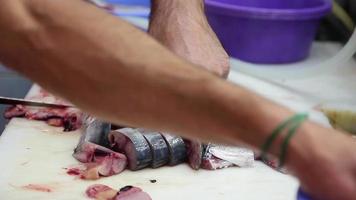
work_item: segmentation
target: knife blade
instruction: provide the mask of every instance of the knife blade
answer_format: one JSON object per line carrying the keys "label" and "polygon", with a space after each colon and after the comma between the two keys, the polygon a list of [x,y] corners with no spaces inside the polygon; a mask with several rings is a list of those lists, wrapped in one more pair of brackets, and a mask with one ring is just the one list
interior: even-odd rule
{"label": "knife blade", "polygon": [[0,96],[0,104],[13,105],[19,105],[17,104],[23,105],[39,107],[43,107],[58,108],[63,108],[74,107],[73,105],[67,104],[60,104],[50,103],[38,101],[28,100],[17,98],[6,97]]}

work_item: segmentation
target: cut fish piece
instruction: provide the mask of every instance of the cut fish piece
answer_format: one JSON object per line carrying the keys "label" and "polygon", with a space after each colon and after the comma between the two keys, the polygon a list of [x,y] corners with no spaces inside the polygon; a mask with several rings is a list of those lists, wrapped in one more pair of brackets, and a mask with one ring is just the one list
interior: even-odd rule
{"label": "cut fish piece", "polygon": [[202,161],[201,168],[208,170],[214,170],[226,168],[234,166],[234,164],[230,162],[216,157],[209,151],[214,145],[210,143],[211,144],[205,145],[204,146],[204,151]]}
{"label": "cut fish piece", "polygon": [[124,128],[115,131],[111,131],[109,135],[109,139],[111,146],[114,151],[122,153],[126,155],[128,159],[128,165],[129,169],[134,171],[137,170],[142,169],[152,164],[152,153],[150,147],[148,143],[144,137],[137,129],[129,128]]}
{"label": "cut fish piece", "polygon": [[113,200],[116,196],[118,191],[113,189],[108,186],[99,184],[95,184],[87,188],[86,193],[87,197],[94,199],[101,200]]}
{"label": "cut fish piece", "polygon": [[78,143],[77,147],[75,148],[73,156],[79,161],[84,163],[93,162],[94,158],[95,152],[109,153],[114,152],[104,147],[109,147],[108,134],[111,131],[110,124],[98,120],[92,117],[86,116],[84,121],[83,132]]}
{"label": "cut fish piece", "polygon": [[90,198],[100,200],[152,200],[150,196],[140,188],[131,186],[126,186],[122,188],[118,191],[109,187],[109,186],[99,184],[95,184],[87,188],[86,193],[86,195]]}
{"label": "cut fish piece", "polygon": [[110,124],[102,122],[91,117],[88,117],[83,127],[84,131],[77,146],[74,151],[73,156],[75,158],[79,161],[86,164],[84,170],[80,170],[79,176],[84,179],[97,179],[101,176],[109,176],[117,174],[123,171],[126,167],[127,163],[127,159],[125,155],[115,152],[103,146],[109,146],[108,139],[108,134],[110,130]]}
{"label": "cut fish piece", "polygon": [[167,163],[171,166],[177,165],[184,162],[186,160],[187,156],[187,151],[186,146],[183,139],[181,137],[172,135],[170,134],[164,134],[166,133],[162,134],[162,135],[166,142],[168,146],[169,152],[169,163]]}
{"label": "cut fish piece", "polygon": [[108,137],[109,134],[111,130],[111,124],[99,120],[95,118],[90,116],[86,116],[84,119],[83,129],[85,134],[83,134],[81,140],[84,141],[90,142],[101,146],[109,148],[110,147],[110,143]]}
{"label": "cut fish piece", "polygon": [[121,188],[118,193],[115,199],[116,200],[152,200],[150,196],[145,192],[141,189],[137,187],[130,186],[126,186],[122,188]]}
{"label": "cut fish piece", "polygon": [[227,161],[231,163],[240,167],[252,167],[254,164],[254,152],[251,150],[246,148],[240,147],[236,147],[217,145],[211,145],[209,149],[207,150],[214,156],[222,160]]}
{"label": "cut fish piece", "polygon": [[[75,175],[83,179],[87,179],[92,180],[98,179],[101,177],[106,177],[121,173],[126,167],[127,163],[127,159],[125,155],[118,153],[104,147],[88,142],[84,142],[81,146],[80,150],[78,149],[73,155],[74,158],[83,163],[83,169],[69,169],[67,173],[71,175]],[[74,170],[77,172],[73,173]]]}
{"label": "cut fish piece", "polygon": [[209,157],[208,155],[207,157],[203,157],[203,159],[202,163],[201,168],[208,170],[213,170],[222,169],[234,166],[234,164],[230,162],[217,158],[213,156]]}
{"label": "cut fish piece", "polygon": [[164,139],[161,134],[157,132],[153,132],[141,129],[138,130],[143,134],[147,141],[150,147],[152,154],[152,165],[151,163],[152,168],[157,168],[162,166],[168,163],[169,159],[169,152],[168,147]]}
{"label": "cut fish piece", "polygon": [[203,145],[200,141],[186,140],[185,139],[186,148],[187,146],[188,163],[191,167],[192,169],[196,170],[200,169],[201,163],[202,163],[203,149]]}

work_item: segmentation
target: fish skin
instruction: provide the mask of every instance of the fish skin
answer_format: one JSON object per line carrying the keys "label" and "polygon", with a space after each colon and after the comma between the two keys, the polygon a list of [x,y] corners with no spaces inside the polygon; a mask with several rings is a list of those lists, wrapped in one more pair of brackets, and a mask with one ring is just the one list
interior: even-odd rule
{"label": "fish skin", "polygon": [[108,138],[111,128],[111,124],[96,119],[92,117],[88,116],[84,121],[84,127],[83,125],[84,130],[84,134],[82,136],[81,140],[84,141],[90,142],[104,147],[110,147],[110,144]]}
{"label": "fish skin", "polygon": [[149,145],[145,138],[137,129],[129,128],[124,128],[115,131],[111,131],[109,135],[109,139],[110,141],[111,147],[114,151],[122,153],[126,155],[128,159],[128,166],[130,170],[134,171],[142,169],[151,165],[152,161],[152,153]]}
{"label": "fish skin", "polygon": [[186,161],[187,157],[187,149],[183,139],[181,137],[173,135],[166,133],[162,133],[162,135],[166,142],[168,147],[169,153],[169,160],[168,165],[173,166],[180,164]]}
{"label": "fish skin", "polygon": [[[97,178],[101,176],[109,176],[117,174],[122,172],[126,167],[127,163],[127,159],[125,155],[115,152],[106,147],[109,147],[108,134],[110,131],[111,127],[109,123],[106,123],[91,117],[87,117],[84,124],[83,129],[83,133],[73,154],[73,157],[79,161],[86,164],[87,169],[82,172],[82,175],[90,171]],[[81,176],[85,179],[87,176]]]}
{"label": "fish skin", "polygon": [[214,156],[209,150],[213,145],[214,144],[203,145],[203,155],[201,167],[203,169],[210,170],[214,170],[226,168],[234,166],[233,163],[223,160]]}
{"label": "fish skin", "polygon": [[169,150],[166,142],[160,133],[156,132],[146,131],[142,131],[143,134],[149,145],[151,149],[152,155],[153,160],[151,166],[153,168],[157,168],[162,166],[168,163],[169,159]]}
{"label": "fish skin", "polygon": [[114,152],[107,148],[109,145],[108,140],[108,136],[107,136],[110,131],[110,124],[100,121],[90,116],[86,116],[83,126],[82,125],[83,132],[79,140],[78,144],[74,150],[73,157],[79,161],[84,163],[93,162],[95,153],[99,153],[108,154]]}

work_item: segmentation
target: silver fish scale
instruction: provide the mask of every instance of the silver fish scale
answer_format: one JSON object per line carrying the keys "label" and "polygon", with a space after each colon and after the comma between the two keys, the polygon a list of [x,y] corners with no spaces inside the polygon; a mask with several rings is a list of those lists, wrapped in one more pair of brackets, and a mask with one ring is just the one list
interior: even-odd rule
{"label": "silver fish scale", "polygon": [[176,165],[177,165],[185,161],[187,157],[187,150],[184,142],[182,138],[178,136],[170,135],[172,134],[162,133],[162,135],[166,142],[168,146],[169,152],[169,165],[173,166]]}

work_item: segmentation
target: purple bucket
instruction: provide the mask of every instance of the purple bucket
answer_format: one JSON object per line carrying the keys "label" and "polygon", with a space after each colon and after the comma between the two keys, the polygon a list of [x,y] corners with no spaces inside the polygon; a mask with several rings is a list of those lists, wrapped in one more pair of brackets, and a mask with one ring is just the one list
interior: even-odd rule
{"label": "purple bucket", "polygon": [[274,64],[295,62],[305,59],[309,54],[310,48],[315,36],[321,18],[330,12],[332,7],[331,1],[327,0],[206,0],[206,11],[209,22],[221,41],[229,55],[245,61],[256,63]]}
{"label": "purple bucket", "polygon": [[312,200],[312,198],[307,194],[300,189],[299,188],[297,195],[297,200]]}

